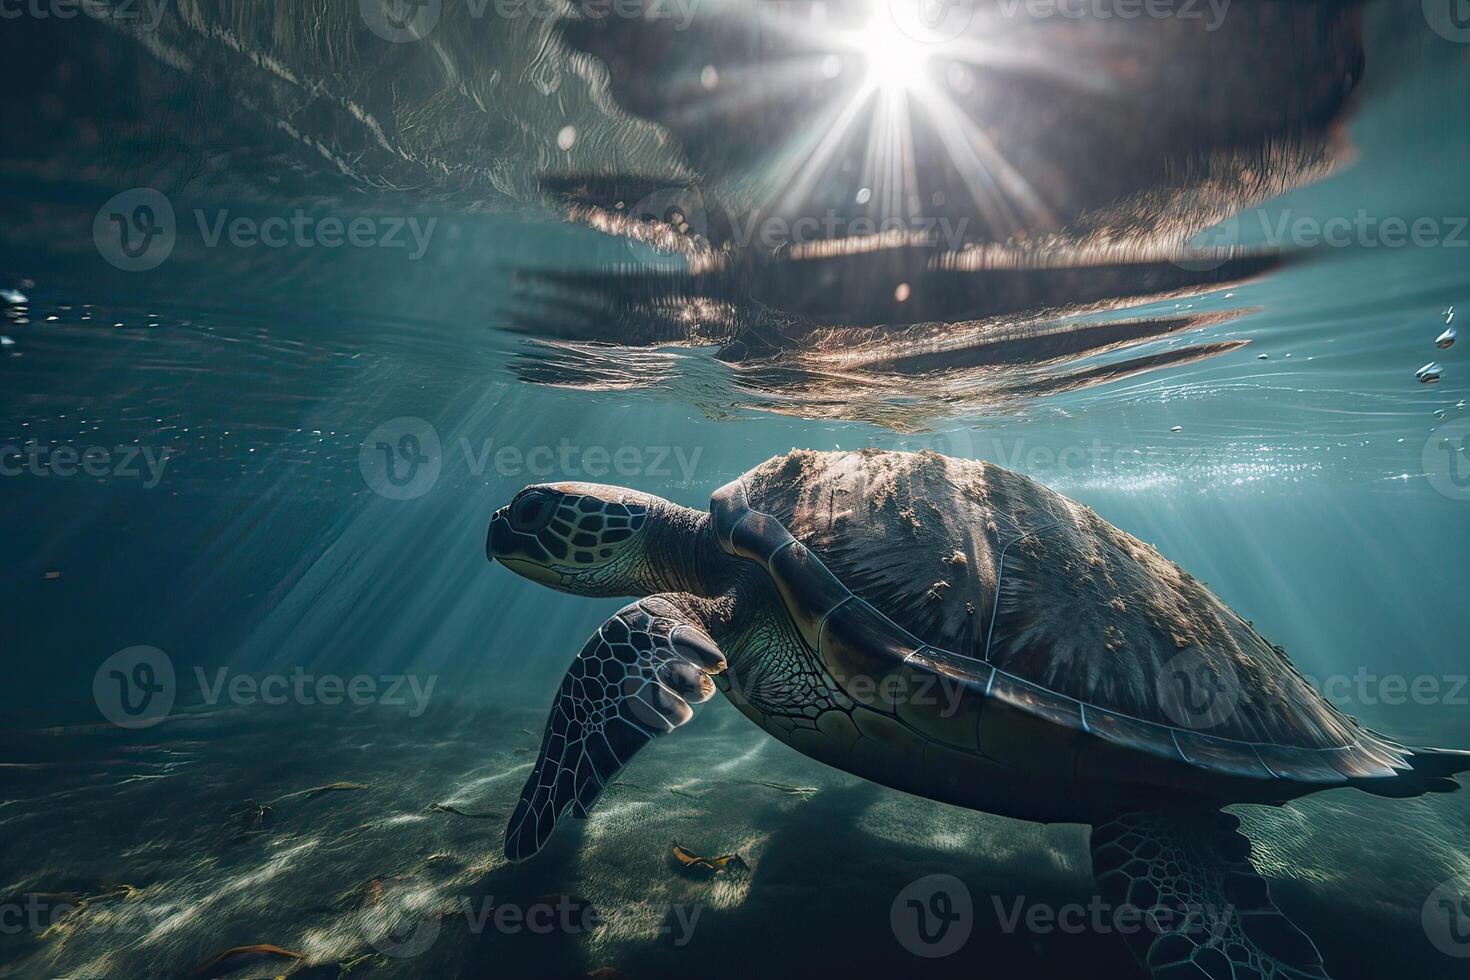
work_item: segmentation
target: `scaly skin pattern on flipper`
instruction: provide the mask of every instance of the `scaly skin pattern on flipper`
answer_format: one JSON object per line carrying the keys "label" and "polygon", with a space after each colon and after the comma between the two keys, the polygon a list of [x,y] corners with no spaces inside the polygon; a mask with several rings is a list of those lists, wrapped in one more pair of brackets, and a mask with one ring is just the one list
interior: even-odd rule
{"label": "scaly skin pattern on flipper", "polygon": [[[924,781],[922,753],[908,758],[906,764],[874,765],[875,761],[893,763],[894,733],[890,722],[848,696],[814,651],[801,638],[767,577],[754,577],[740,582],[734,606],[738,614],[718,634],[729,668],[713,677],[718,688],[739,710],[769,734],[807,756],[846,772],[914,793],[964,805],[1003,806],[991,793],[1008,785],[1001,780],[985,781],[946,795],[937,784]],[[910,748],[922,745],[916,737],[903,743]]]}
{"label": "scaly skin pattern on flipper", "polygon": [[829,711],[851,712],[855,703],[844,694],[813,652],[802,642],[767,583],[747,582],[741,603],[742,620],[723,643],[730,667],[715,679],[720,689],[739,709],[763,728],[787,742],[798,728],[816,732],[818,719]]}
{"label": "scaly skin pattern on flipper", "polygon": [[505,852],[511,860],[522,860],[540,850],[567,809],[582,817],[629,759],[653,738],[672,731],[692,718],[690,703],[700,703],[712,697],[716,688],[707,675],[724,669],[725,660],[713,643],[675,602],[652,595],[620,610],[593,634],[564,676],[549,716],[538,758],[506,830]]}
{"label": "scaly skin pattern on flipper", "polygon": [[1135,910],[1142,915],[1142,928],[1130,928],[1124,933],[1135,954],[1157,980],[1323,980],[1328,976],[1313,942],[1281,913],[1271,898],[1268,884],[1250,864],[1250,841],[1238,831],[1239,819],[1218,811],[1172,810],[1123,814],[1094,826],[1091,841],[1094,875],[1102,897],[1112,913]]}
{"label": "scaly skin pattern on flipper", "polygon": [[[904,790],[965,805],[999,804],[987,795],[977,796],[974,790],[989,791],[981,784],[948,798],[934,785],[896,777],[893,766],[874,766],[873,760],[888,759],[894,736],[885,720],[848,696],[813,650],[802,640],[767,579],[743,582],[737,604],[740,616],[720,636],[730,667],[714,678],[719,690],[746,716],[779,741],[816,760],[840,770]],[[922,780],[922,757],[909,757],[909,776]],[[1000,781],[991,781],[987,787],[994,789]]]}

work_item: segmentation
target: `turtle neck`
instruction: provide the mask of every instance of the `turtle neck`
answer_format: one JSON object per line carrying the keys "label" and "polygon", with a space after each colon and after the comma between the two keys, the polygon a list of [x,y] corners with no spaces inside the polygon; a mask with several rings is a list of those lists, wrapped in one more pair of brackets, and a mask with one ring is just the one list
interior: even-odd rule
{"label": "turtle neck", "polygon": [[740,559],[728,555],[719,547],[709,513],[670,503],[650,517],[646,550],[652,592],[685,592],[712,598],[730,588],[734,583],[743,563]]}

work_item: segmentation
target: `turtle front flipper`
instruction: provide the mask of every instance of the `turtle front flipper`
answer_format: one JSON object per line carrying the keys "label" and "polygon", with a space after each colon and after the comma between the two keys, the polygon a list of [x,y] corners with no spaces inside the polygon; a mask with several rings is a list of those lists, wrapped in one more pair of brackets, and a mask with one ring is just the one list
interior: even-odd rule
{"label": "turtle front flipper", "polygon": [[606,785],[639,749],[654,737],[674,730],[692,717],[691,703],[703,703],[717,690],[708,675],[724,670],[726,659],[700,623],[667,597],[651,596],[624,607],[598,629],[572,663],[554,701],[537,760],[506,830],[505,854],[512,861],[525,860],[540,850],[567,809],[584,817]]}
{"label": "turtle front flipper", "polygon": [[1114,909],[1135,908],[1142,913],[1142,927],[1125,931],[1134,952],[1156,980],[1203,977],[1272,980],[1327,977],[1320,955],[1311,940],[1284,915],[1272,901],[1267,883],[1250,865],[1250,842],[1239,830],[1239,821],[1230,814],[1204,808],[1131,812],[1094,825],[1091,840],[1092,867],[1103,900]]}

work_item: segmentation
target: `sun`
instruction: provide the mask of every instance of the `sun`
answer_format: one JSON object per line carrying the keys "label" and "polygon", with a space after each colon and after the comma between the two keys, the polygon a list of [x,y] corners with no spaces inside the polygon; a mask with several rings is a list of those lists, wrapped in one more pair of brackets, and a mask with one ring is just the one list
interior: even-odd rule
{"label": "sun", "polygon": [[[798,78],[808,71],[832,95],[819,117],[793,141],[764,184],[773,208],[796,212],[818,198],[834,167],[852,171],[856,203],[877,219],[920,219],[924,209],[945,207],[937,197],[948,173],[963,183],[965,196],[988,227],[1004,230],[1054,223],[1046,206],[1022,172],[1010,162],[992,134],[976,120],[989,100],[1001,97],[991,86],[991,67],[1063,73],[1073,71],[1050,50],[1023,43],[1009,34],[1012,24],[976,13],[959,33],[923,31],[895,13],[896,0],[868,0],[867,17],[847,19],[836,30],[826,18],[813,18],[809,25],[763,12],[772,31],[792,35],[801,53],[780,67]],[[763,10],[781,5],[754,3]]]}
{"label": "sun", "polygon": [[866,58],[869,84],[878,90],[894,94],[916,90],[924,85],[929,54],[928,46],[914,40],[895,28],[889,18],[875,17],[858,36],[856,45]]}

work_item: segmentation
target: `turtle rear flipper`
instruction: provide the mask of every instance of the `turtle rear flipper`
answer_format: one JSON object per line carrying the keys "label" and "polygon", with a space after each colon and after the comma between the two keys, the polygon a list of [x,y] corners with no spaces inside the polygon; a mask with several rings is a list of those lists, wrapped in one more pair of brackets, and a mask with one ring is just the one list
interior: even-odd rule
{"label": "turtle rear flipper", "polygon": [[564,678],[552,708],[538,758],[507,827],[504,853],[512,862],[529,858],[542,848],[559,820],[570,809],[576,817],[585,817],[604,788],[636,752],[658,735],[668,733],[692,718],[690,703],[703,703],[716,692],[707,675],[725,669],[725,658],[700,624],[667,598],[652,596],[625,607],[598,628],[575,659]]}
{"label": "turtle rear flipper", "polygon": [[1090,837],[1094,874],[1104,901],[1114,909],[1136,907],[1143,915],[1142,927],[1126,933],[1135,954],[1157,980],[1192,978],[1259,978],[1263,980],[1323,980],[1328,976],[1314,943],[1273,903],[1267,883],[1250,864],[1250,841],[1238,831],[1239,821],[1230,814],[1203,808],[1130,812],[1096,824]]}

